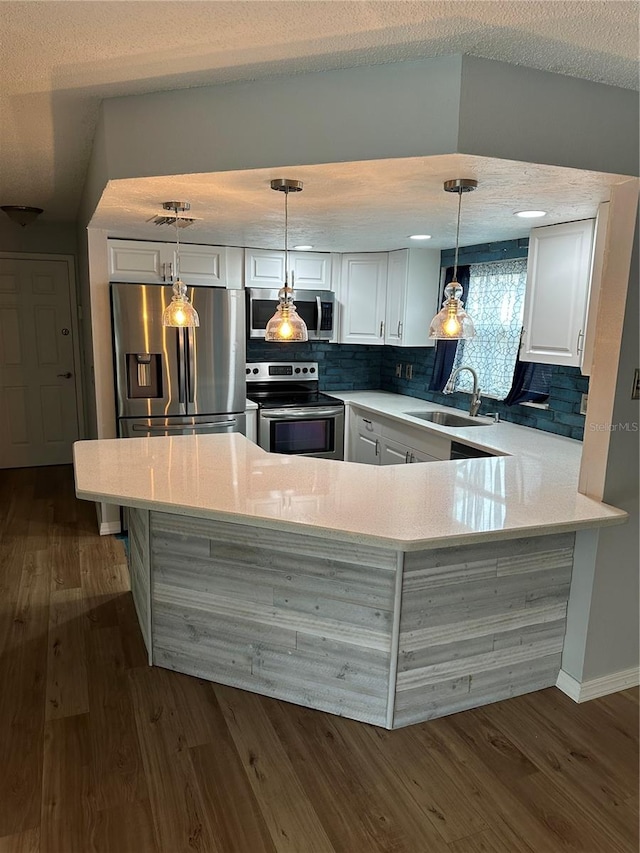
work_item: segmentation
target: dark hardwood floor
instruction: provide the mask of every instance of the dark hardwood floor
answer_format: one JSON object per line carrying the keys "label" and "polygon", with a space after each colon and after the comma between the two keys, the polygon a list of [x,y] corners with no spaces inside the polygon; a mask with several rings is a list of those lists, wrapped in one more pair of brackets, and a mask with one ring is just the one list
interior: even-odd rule
{"label": "dark hardwood floor", "polygon": [[123,544],[114,538],[97,536],[93,504],[75,501],[70,467],[0,471],[0,853],[194,853],[553,853],[638,853],[638,692],[634,689],[578,706],[554,688],[393,732],[380,729],[148,666],[128,587]]}

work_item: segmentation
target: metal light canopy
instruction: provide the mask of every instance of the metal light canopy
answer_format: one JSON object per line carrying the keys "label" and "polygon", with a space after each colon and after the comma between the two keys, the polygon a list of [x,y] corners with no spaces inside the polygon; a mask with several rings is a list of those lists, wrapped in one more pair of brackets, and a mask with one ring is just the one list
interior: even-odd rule
{"label": "metal light canopy", "polygon": [[438,340],[453,340],[468,339],[475,336],[475,330],[473,322],[464,309],[461,299],[463,290],[457,280],[460,219],[462,194],[476,189],[478,182],[473,179],[455,179],[444,182],[444,192],[459,193],[453,279],[444,289],[444,300],[442,308],[430,323],[429,337]]}
{"label": "metal light canopy", "polygon": [[168,201],[163,203],[163,209],[173,211],[175,216],[176,238],[176,279],[173,285],[173,295],[171,301],[163,312],[162,323],[164,327],[191,328],[200,326],[198,313],[191,303],[187,295],[187,287],[180,278],[180,260],[179,256],[180,250],[178,214],[190,210],[190,203],[181,201]]}
{"label": "metal light canopy", "polygon": [[289,268],[288,259],[288,195],[292,192],[301,192],[303,188],[303,183],[297,180],[285,179],[273,179],[270,185],[273,190],[285,193],[285,268],[284,283],[278,294],[279,301],[274,314],[268,321],[265,331],[265,342],[304,342],[308,340],[308,334],[307,327],[304,321],[298,314],[293,299],[294,279],[293,272],[291,274],[291,287],[288,283]]}

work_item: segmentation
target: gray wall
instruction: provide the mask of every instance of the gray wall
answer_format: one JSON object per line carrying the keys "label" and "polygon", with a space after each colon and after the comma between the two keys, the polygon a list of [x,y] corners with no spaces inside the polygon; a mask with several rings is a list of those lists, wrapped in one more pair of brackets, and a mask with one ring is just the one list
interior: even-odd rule
{"label": "gray wall", "polygon": [[458,151],[464,153],[633,176],[638,174],[639,106],[637,92],[566,76],[465,55],[462,68]]}
{"label": "gray wall", "polygon": [[640,599],[639,576],[640,561],[639,490],[640,451],[639,432],[639,401],[630,399],[634,370],[639,366],[638,334],[640,265],[639,260],[639,236],[636,228],[627,300],[614,407],[611,425],[615,430],[610,445],[606,474],[604,501],[629,512],[629,522],[623,527],[604,529],[599,533],[582,676],[586,681],[639,665],[639,603]]}
{"label": "gray wall", "polygon": [[0,251],[13,252],[77,255],[76,227],[74,223],[49,223],[37,220],[24,228],[6,218],[5,214],[1,214],[0,227]]}

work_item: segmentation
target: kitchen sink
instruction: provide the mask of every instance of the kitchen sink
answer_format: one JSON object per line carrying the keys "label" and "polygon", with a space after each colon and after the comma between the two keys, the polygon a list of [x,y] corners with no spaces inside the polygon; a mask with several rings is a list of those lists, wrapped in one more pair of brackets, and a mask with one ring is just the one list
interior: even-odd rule
{"label": "kitchen sink", "polygon": [[447,412],[437,411],[409,411],[404,414],[443,426],[456,427],[487,426],[494,422],[483,419],[459,415]]}

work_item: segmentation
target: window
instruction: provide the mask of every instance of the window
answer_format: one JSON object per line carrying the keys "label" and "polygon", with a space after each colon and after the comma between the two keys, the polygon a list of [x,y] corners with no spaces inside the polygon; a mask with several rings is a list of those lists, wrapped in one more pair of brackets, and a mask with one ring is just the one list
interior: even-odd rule
{"label": "window", "polygon": [[[526,283],[527,259],[519,259],[489,263],[475,264],[470,266],[469,288],[465,306],[475,325],[476,337],[458,342],[453,369],[463,365],[476,369],[483,394],[503,401],[511,389],[520,341]],[[464,370],[456,380],[456,390],[472,392],[473,383],[470,374]]]}

